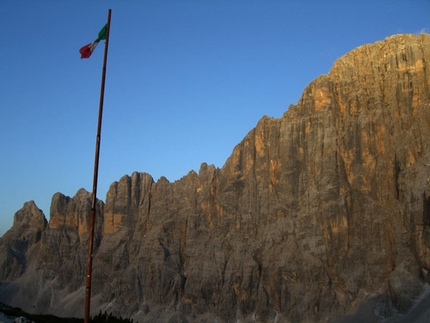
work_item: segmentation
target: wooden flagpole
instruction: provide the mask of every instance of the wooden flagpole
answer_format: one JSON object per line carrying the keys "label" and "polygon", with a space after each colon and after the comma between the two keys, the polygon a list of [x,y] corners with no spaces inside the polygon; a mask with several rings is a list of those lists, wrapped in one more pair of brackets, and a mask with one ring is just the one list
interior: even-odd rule
{"label": "wooden flagpole", "polygon": [[84,323],[89,323],[90,311],[91,287],[92,269],[93,251],[94,229],[96,210],[96,202],[98,174],[99,159],[101,136],[102,119],[104,96],[105,83],[107,59],[109,39],[111,14],[111,8],[108,11],[108,18],[106,31],[106,35],[103,64],[101,84],[100,98],[97,130],[95,154],[94,169],[93,182],[92,201],[90,217],[90,224],[88,242],[87,270],[86,279],[85,307],[84,316]]}

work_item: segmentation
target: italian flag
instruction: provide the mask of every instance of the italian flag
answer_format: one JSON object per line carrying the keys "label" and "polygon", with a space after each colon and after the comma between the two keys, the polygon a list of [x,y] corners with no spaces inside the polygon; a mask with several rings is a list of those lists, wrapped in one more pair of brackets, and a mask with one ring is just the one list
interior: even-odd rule
{"label": "italian flag", "polygon": [[100,41],[106,39],[107,27],[107,23],[100,31],[96,40],[82,47],[79,51],[81,55],[81,59],[84,58],[89,58],[93,52]]}

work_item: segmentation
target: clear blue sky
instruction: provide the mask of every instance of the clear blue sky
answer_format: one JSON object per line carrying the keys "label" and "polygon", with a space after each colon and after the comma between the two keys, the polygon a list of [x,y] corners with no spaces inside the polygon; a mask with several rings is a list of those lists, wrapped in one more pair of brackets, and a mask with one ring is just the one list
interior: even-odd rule
{"label": "clear blue sky", "polygon": [[104,44],[100,44],[90,59],[81,60],[78,51],[80,47],[94,40],[101,27],[106,23],[108,7],[112,9],[111,33],[108,60],[99,174],[98,197],[103,200],[111,183],[134,171],[147,172],[156,180],[163,175],[172,183],[192,170],[198,171],[202,162],[222,167],[234,148],[263,115],[279,117],[299,99],[305,86],[318,76],[327,73],[336,59],[360,45],[377,41],[394,34],[430,32],[430,0],[307,1],[235,0],[119,0],[115,1],[103,0],[0,0],[0,236],[11,227],[14,214],[26,201],[34,200],[49,221],[49,209],[52,195],[58,191],[72,197],[81,186],[91,192],[97,118]]}

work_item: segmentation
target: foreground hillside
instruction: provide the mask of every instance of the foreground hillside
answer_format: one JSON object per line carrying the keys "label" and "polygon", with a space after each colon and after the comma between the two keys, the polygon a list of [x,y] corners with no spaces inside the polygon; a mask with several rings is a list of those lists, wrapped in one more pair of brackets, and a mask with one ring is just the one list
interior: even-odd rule
{"label": "foreground hillside", "polygon": [[[2,303],[0,303],[0,322],[3,323],[82,323],[85,321],[83,319],[75,318],[64,318],[58,317],[51,315],[45,315],[31,314],[24,312],[19,308],[13,308]],[[89,318],[89,323],[133,323],[133,321],[129,319],[124,319],[115,317],[110,314],[101,312]]]}
{"label": "foreground hillside", "polygon": [[[306,87],[297,105],[291,105],[280,120],[264,116],[236,147],[222,168],[202,164],[198,173],[192,172],[172,184],[162,177],[156,183],[150,175],[136,172],[112,184],[103,203],[98,204],[93,280],[93,314],[101,310],[142,322],[393,322],[397,319],[427,322],[429,317],[427,287],[430,263],[430,34],[393,36],[374,44],[361,46],[337,60],[329,73],[319,77]],[[53,195],[49,222],[33,202],[27,202],[15,215],[13,227],[0,239],[0,301],[34,313],[47,313],[73,317],[82,315],[90,202],[90,194],[81,188],[72,199],[59,193]]]}

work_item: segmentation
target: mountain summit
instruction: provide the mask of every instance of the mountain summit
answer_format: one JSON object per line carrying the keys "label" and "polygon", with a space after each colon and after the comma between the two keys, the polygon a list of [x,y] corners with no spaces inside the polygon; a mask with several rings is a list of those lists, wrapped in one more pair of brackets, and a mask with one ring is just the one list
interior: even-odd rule
{"label": "mountain summit", "polygon": [[[359,314],[367,322],[387,322],[389,318],[419,322],[430,317],[428,293],[430,260],[430,34],[413,35],[396,35],[375,43],[361,46],[338,59],[328,74],[318,77],[306,87],[297,105],[291,105],[280,119],[263,117],[236,147],[222,168],[202,164],[198,174],[193,171],[172,183],[161,177],[156,183],[149,174],[136,172],[113,183],[108,191],[105,204],[98,203],[93,275],[93,313],[105,311],[142,322],[358,322]],[[0,239],[0,301],[36,313],[50,313],[60,316],[82,316],[90,202],[90,194],[81,188],[73,198],[58,193],[53,196],[49,222],[31,201],[16,213],[13,227]]]}

